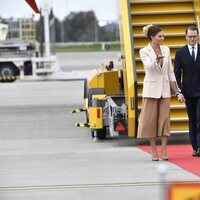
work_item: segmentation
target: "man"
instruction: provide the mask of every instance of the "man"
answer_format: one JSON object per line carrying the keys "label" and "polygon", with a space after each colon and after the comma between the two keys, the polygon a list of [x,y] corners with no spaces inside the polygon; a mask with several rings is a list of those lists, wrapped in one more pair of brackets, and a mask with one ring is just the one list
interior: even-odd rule
{"label": "man", "polygon": [[186,35],[187,45],[186,45],[176,52],[175,59],[175,63],[174,70],[177,82],[184,96],[188,115],[189,119],[189,136],[191,144],[193,148],[193,156],[200,156],[200,46],[198,43],[199,32],[196,26],[191,26],[186,29]]}

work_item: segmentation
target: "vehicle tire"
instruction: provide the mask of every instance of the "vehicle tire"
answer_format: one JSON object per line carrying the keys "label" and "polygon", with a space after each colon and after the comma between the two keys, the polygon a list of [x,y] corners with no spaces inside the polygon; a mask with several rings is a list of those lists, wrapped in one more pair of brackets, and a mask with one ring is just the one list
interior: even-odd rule
{"label": "vehicle tire", "polygon": [[32,66],[30,61],[28,61],[24,63],[24,75],[32,75]]}
{"label": "vehicle tire", "polygon": [[94,137],[94,132],[95,131],[91,130],[91,134],[92,140]]}
{"label": "vehicle tire", "polygon": [[98,130],[97,134],[98,138],[99,139],[103,139],[101,140],[106,139],[106,128],[104,125],[103,129]]}
{"label": "vehicle tire", "polygon": [[[97,130],[97,138],[101,140],[106,139],[106,134],[107,136],[106,131],[106,126],[104,126],[103,129],[101,129]],[[95,131],[91,130],[91,135],[93,139],[94,137],[94,132]]]}
{"label": "vehicle tire", "polygon": [[5,77],[5,79],[2,79],[1,82],[12,82],[16,80],[16,78],[12,79],[10,78],[12,77],[16,77],[16,76],[20,74],[18,72],[17,74],[17,69],[14,64],[10,63],[5,63],[1,65],[0,68],[0,77]]}
{"label": "vehicle tire", "polygon": [[86,123],[89,124],[89,114],[87,108],[85,112]]}

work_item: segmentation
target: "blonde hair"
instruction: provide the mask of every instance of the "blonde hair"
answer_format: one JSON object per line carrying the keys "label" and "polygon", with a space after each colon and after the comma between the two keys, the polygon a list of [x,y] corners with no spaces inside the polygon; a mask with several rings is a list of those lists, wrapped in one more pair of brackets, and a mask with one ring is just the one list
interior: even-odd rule
{"label": "blonde hair", "polygon": [[152,40],[152,36],[153,37],[158,33],[163,30],[159,27],[160,26],[149,24],[151,25],[148,25],[144,27],[143,26],[143,31],[146,36],[147,36],[150,41]]}
{"label": "blonde hair", "polygon": [[154,25],[150,24],[148,25],[143,27],[143,33],[147,36],[149,28]]}

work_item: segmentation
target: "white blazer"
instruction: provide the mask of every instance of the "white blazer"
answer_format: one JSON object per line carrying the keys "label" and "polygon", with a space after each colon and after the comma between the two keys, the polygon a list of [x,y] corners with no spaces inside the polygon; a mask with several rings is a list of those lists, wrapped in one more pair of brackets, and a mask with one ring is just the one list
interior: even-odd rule
{"label": "white blazer", "polygon": [[170,51],[168,47],[162,45],[160,46],[162,54],[164,56],[163,60],[163,63],[162,68],[156,61],[156,55],[153,49],[149,43],[147,46],[143,48],[139,51],[141,59],[142,60],[145,72],[145,76],[143,84],[143,97],[154,98],[162,98],[160,97],[166,98],[170,98],[171,96],[170,86],[170,82],[175,82],[177,86],[175,75],[172,68],[172,63],[170,55]]}

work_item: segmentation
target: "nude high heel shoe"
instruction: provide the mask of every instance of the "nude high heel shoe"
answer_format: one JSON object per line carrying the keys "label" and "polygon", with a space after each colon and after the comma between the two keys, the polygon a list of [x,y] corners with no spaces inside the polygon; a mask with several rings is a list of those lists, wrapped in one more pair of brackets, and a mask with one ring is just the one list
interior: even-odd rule
{"label": "nude high heel shoe", "polygon": [[166,150],[164,151],[162,148],[161,150],[162,158],[161,156],[162,160],[167,161],[168,160],[168,156]]}
{"label": "nude high heel shoe", "polygon": [[157,157],[153,157],[152,155],[152,161],[159,161],[159,158]]}
{"label": "nude high heel shoe", "polygon": [[152,161],[159,161],[159,158],[156,152],[155,154],[153,153],[152,153]]}

